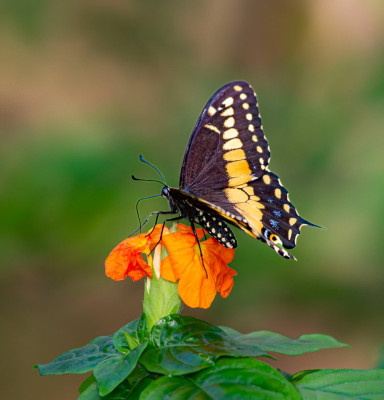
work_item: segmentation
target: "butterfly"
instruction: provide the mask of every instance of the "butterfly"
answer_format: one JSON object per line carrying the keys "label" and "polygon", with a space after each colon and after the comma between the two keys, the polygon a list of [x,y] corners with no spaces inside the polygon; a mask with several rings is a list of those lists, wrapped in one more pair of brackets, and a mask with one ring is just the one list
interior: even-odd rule
{"label": "butterfly", "polygon": [[270,151],[262,126],[255,92],[247,82],[235,81],[222,86],[209,100],[198,119],[188,143],[181,169],[179,188],[174,188],[164,185],[161,195],[169,200],[170,211],[154,213],[161,214],[178,214],[177,217],[165,219],[169,221],[187,218],[190,222],[194,232],[196,222],[224,246],[231,248],[237,247],[237,241],[229,225],[237,227],[268,245],[281,256],[288,259],[295,258],[285,250],[295,247],[297,238],[303,225],[317,226],[300,217],[289,199],[287,190],[283,187],[277,175],[269,171]]}

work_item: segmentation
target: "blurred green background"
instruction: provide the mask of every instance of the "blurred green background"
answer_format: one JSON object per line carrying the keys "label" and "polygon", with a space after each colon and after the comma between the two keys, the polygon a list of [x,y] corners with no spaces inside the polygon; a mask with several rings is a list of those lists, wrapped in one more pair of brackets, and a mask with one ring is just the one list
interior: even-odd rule
{"label": "blurred green background", "polygon": [[[1,189],[0,254],[1,369],[2,397],[8,399],[74,399],[82,376],[40,378],[31,365],[47,362],[67,349],[81,346],[97,335],[110,334],[141,313],[143,283],[113,282],[104,276],[104,261],[111,249],[137,227],[134,202],[140,197],[159,193],[161,186],[155,183],[133,182],[130,174],[154,179],[154,172],[137,159],[140,152],[163,172],[169,184],[176,187],[185,147],[198,115],[208,98],[222,85],[235,79],[248,80],[257,92],[263,123],[272,151],[271,170],[279,174],[301,215],[328,230],[304,228],[294,255],[299,259],[296,263],[279,258],[270,248],[238,231],[239,247],[232,265],[238,272],[233,289],[228,299],[217,298],[208,311],[186,309],[184,313],[243,331],[268,329],[292,336],[314,332],[327,333],[354,346],[351,350],[334,350],[290,359],[281,357],[273,365],[291,372],[308,368],[372,368],[378,360],[379,347],[384,341],[384,274],[382,258],[384,211],[383,159],[384,131],[384,4],[380,1],[225,1],[94,1],[22,0],[0,4],[0,185]],[[164,199],[152,199],[142,203],[141,215],[169,207]]]}

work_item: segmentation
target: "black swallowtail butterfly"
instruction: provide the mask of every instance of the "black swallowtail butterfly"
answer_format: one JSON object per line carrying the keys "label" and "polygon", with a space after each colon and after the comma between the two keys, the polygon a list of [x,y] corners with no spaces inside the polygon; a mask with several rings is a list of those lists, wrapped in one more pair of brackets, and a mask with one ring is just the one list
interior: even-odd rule
{"label": "black swallowtail butterfly", "polygon": [[169,200],[170,212],[156,212],[152,214],[180,214],[176,217],[167,219],[167,221],[188,218],[194,231],[195,222],[200,225],[224,246],[235,248],[237,243],[229,225],[233,225],[267,244],[280,255],[285,258],[295,258],[285,250],[295,247],[297,238],[303,225],[317,226],[300,217],[288,197],[288,192],[282,185],[277,175],[269,171],[270,150],[263,131],[255,92],[247,82],[237,81],[225,85],[214,94],[204,108],[195,126],[186,150],[181,171],[179,189],[164,186],[161,195]]}

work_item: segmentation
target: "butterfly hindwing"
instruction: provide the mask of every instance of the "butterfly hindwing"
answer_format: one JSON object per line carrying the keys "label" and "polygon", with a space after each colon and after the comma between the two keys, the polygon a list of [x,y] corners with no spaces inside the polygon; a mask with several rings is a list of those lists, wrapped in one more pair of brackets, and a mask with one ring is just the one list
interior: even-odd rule
{"label": "butterfly hindwing", "polygon": [[303,225],[314,225],[299,216],[294,205],[290,202],[287,190],[283,187],[277,175],[267,171],[262,177],[237,187],[226,188],[222,191],[213,192],[202,197],[198,200],[205,203],[213,210],[220,215],[221,219],[226,220],[242,229],[249,234],[265,242],[277,252],[284,257],[289,258],[293,258],[290,254],[281,249],[279,246],[289,249],[295,247],[297,238]]}

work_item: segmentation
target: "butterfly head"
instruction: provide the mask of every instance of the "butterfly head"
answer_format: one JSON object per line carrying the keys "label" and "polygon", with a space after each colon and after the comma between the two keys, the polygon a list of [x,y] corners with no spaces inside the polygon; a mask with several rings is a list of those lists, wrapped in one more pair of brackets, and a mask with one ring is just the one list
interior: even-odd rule
{"label": "butterfly head", "polygon": [[169,199],[170,195],[170,191],[168,186],[164,186],[162,189],[161,193],[161,197],[162,196],[166,198]]}

